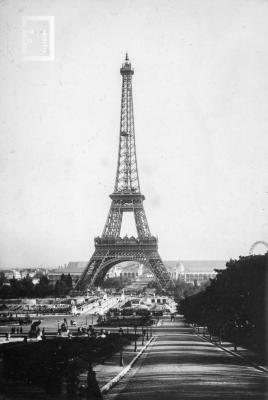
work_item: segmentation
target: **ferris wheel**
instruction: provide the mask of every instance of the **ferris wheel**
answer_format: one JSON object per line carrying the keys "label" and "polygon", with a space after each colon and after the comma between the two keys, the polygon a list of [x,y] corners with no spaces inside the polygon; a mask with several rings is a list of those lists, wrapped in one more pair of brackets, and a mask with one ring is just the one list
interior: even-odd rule
{"label": "ferris wheel", "polygon": [[[250,255],[256,254],[254,252],[255,248],[259,246],[260,244],[263,248],[263,245],[266,249],[267,252],[268,248],[268,243],[264,241],[258,241],[254,242],[250,248],[249,252],[249,256]],[[258,252],[257,254],[259,254]]]}

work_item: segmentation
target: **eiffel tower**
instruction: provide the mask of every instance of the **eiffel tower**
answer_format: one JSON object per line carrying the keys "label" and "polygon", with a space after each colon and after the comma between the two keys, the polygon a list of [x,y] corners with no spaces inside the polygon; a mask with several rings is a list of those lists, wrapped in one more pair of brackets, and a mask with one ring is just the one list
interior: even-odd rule
{"label": "eiffel tower", "polygon": [[[101,237],[95,238],[94,242],[95,246],[95,250],[86,267],[76,285],[75,290],[85,290],[90,287],[100,285],[109,269],[119,263],[126,261],[137,261],[148,267],[154,276],[160,288],[164,291],[169,287],[174,285],[162,261],[158,252],[158,241],[156,237],[151,235],[143,205],[145,198],[141,192],[137,165],[134,124],[133,104],[132,93],[132,76],[134,72],[132,68],[127,53],[125,60],[120,70],[122,77],[121,116],[120,123],[119,146],[117,169],[114,190],[110,197],[112,201],[104,229]],[[123,215],[124,212],[132,212],[134,216],[137,233],[137,237],[127,237],[121,238],[120,233]]]}

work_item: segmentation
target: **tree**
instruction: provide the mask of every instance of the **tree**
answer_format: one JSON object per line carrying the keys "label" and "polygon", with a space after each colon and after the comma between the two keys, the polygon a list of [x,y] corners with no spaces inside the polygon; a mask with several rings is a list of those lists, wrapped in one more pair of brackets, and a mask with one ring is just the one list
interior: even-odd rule
{"label": "tree", "polygon": [[47,276],[43,275],[42,275],[39,282],[36,286],[35,289],[35,293],[36,297],[45,297],[51,295],[53,289],[51,284],[50,286],[50,282]]}
{"label": "tree", "polygon": [[71,274],[66,275],[62,274],[59,281],[56,282],[54,291],[56,296],[63,296],[67,294],[72,288],[72,279],[70,275]]}
{"label": "tree", "polygon": [[68,289],[71,290],[73,288],[73,284],[71,275],[69,273],[66,277],[65,275],[65,282]]}
{"label": "tree", "polygon": [[9,282],[8,281],[7,278],[6,278],[4,273],[2,272],[0,272],[0,287],[5,283]]}
{"label": "tree", "polygon": [[107,289],[112,289],[121,290],[126,286],[131,283],[131,279],[123,277],[112,277],[104,280],[102,284],[102,288]]}
{"label": "tree", "polygon": [[180,302],[180,309],[188,322],[206,325],[212,333],[222,333],[230,340],[238,340],[243,345],[257,349],[264,355],[265,348],[266,296],[268,252],[266,255],[261,255],[241,257],[237,260],[230,260],[226,265],[226,270],[217,270],[218,273],[215,279],[211,280],[211,285],[201,292],[185,299]]}

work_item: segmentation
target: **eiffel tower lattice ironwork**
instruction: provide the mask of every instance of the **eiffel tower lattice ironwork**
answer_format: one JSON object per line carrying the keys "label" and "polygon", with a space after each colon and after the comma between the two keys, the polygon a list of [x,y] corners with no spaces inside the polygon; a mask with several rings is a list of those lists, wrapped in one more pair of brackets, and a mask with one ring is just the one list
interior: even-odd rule
{"label": "eiffel tower lattice ironwork", "polygon": [[[117,169],[114,190],[110,197],[112,200],[107,220],[101,237],[95,238],[95,250],[88,264],[77,283],[75,290],[84,290],[92,286],[100,285],[110,268],[119,263],[126,261],[137,261],[148,267],[153,274],[161,289],[166,290],[169,286],[174,284],[165,267],[158,252],[158,242],[156,237],[151,235],[143,205],[144,197],[140,190],[136,153],[134,123],[132,91],[132,76],[134,72],[132,68],[127,53],[126,58],[120,70],[122,77],[122,92],[119,147]],[[121,238],[120,235],[122,220],[124,212],[133,212],[137,231],[137,237],[129,237]]]}

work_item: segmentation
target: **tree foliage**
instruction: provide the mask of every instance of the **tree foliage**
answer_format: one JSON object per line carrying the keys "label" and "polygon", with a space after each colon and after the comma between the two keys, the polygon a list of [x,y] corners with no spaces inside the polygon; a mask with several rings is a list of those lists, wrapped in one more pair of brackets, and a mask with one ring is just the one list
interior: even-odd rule
{"label": "tree foliage", "polygon": [[57,281],[55,285],[49,280],[47,276],[43,275],[40,277],[40,281],[35,286],[32,281],[32,278],[28,275],[24,278],[20,280],[14,278],[10,279],[8,283],[3,279],[1,279],[0,284],[0,298],[6,299],[11,298],[36,298],[34,297],[43,298],[49,296],[62,296],[68,294],[72,287],[72,278],[70,274],[66,275],[62,274],[59,281]]}
{"label": "tree foliage", "polygon": [[211,282],[211,285],[203,291],[193,295],[180,301],[179,307],[187,322],[194,323],[200,325],[206,325],[209,329],[211,333],[220,334],[231,340],[239,342],[240,344],[249,346],[264,352],[266,312],[266,301],[268,253],[265,255],[260,255],[241,257],[237,260],[230,260],[226,265],[226,270],[217,270],[218,274]]}
{"label": "tree foliage", "polygon": [[112,277],[104,280],[102,284],[102,288],[106,289],[110,289],[121,290],[126,286],[131,283],[131,279],[130,279],[126,277]]}
{"label": "tree foliage", "polygon": [[63,296],[67,294],[72,288],[72,279],[70,275],[71,274],[66,275],[62,274],[60,280],[57,281],[55,285],[55,296]]}
{"label": "tree foliage", "polygon": [[[175,289],[172,284],[169,286],[168,291],[174,298],[176,302],[180,302],[183,299],[197,293],[201,291],[210,284],[210,280],[203,283],[199,286],[185,281],[181,279],[178,279],[174,281],[175,285]],[[147,287],[156,289],[156,294],[162,294],[163,292],[156,280],[152,280],[152,281],[148,283]]]}
{"label": "tree foliage", "polygon": [[188,297],[198,293],[206,288],[210,284],[210,280],[203,283],[199,286],[191,283],[186,282],[183,280],[179,279],[175,281],[175,286],[174,295],[175,301],[179,302],[181,300]]}

